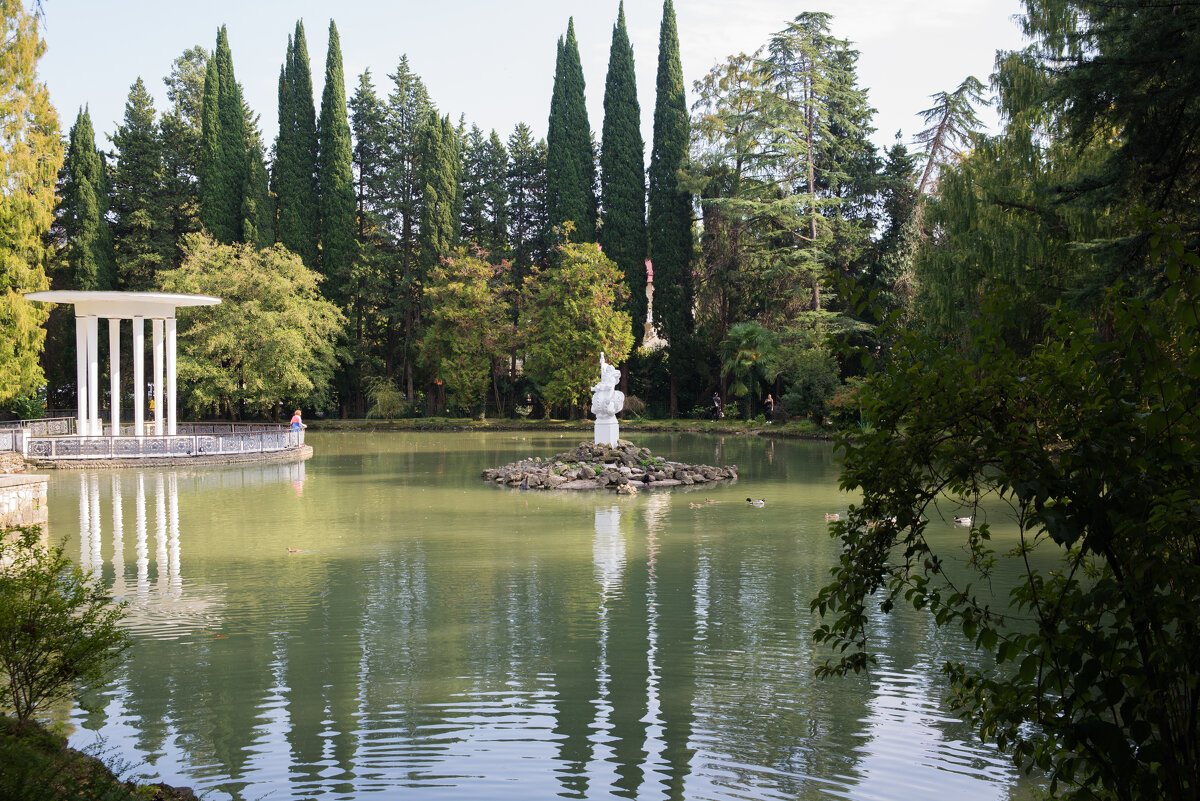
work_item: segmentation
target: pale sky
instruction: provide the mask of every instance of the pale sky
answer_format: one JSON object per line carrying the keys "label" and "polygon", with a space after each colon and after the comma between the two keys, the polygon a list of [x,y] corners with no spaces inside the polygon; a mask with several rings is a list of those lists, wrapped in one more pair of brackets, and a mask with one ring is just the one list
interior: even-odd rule
{"label": "pale sky", "polygon": [[[270,145],[276,134],[277,82],[288,39],[298,18],[304,20],[316,102],[319,109],[330,17],[336,22],[341,40],[348,97],[352,95],[360,73],[370,68],[378,94],[386,98],[399,57],[405,53],[440,111],[508,137],[517,122],[526,121],[538,139],[546,134],[557,42],[573,15],[583,65],[590,125],[599,138],[607,62],[618,3],[572,0],[348,0],[336,3],[307,0],[43,0],[46,49],[38,72],[49,88],[65,135],[81,106],[88,104],[101,149],[112,149],[106,137],[122,119],[129,88],[140,75],[155,97],[158,111],[168,108],[163,81],[176,57],[195,44],[212,51],[219,25],[227,25],[236,75]],[[688,103],[695,102],[691,84],[728,56],[757,49],[799,13],[814,9],[833,13],[833,34],[851,41],[860,52],[859,78],[877,112],[875,142],[885,148],[901,128],[906,142],[922,127],[917,112],[930,106],[929,95],[956,87],[969,73],[988,83],[998,49],[1015,49],[1024,44],[1014,16],[1021,12],[1020,0],[824,0],[801,3],[766,0],[675,0]],[[661,0],[626,0],[625,11],[634,53],[645,140],[651,139]]]}

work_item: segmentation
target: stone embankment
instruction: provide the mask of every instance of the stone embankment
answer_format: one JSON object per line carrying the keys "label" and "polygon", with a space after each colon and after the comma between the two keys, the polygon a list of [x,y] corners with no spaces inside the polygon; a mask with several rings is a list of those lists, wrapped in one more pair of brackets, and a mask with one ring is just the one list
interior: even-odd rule
{"label": "stone embankment", "polygon": [[481,471],[482,479],[501,485],[534,489],[587,490],[608,489],[623,494],[635,494],[638,489],[700,484],[737,478],[737,466],[714,467],[706,465],[693,465],[669,461],[653,455],[649,450],[621,440],[617,447],[587,442],[581,443],[570,451],[548,458],[536,457]]}

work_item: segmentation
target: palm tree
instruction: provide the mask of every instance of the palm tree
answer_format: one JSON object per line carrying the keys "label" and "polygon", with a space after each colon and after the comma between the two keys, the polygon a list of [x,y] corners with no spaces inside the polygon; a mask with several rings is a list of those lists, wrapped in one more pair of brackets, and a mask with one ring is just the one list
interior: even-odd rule
{"label": "palm tree", "polygon": [[[749,321],[732,325],[720,347],[722,377],[733,379],[728,391],[736,398],[746,397],[753,389],[753,397],[761,395],[761,384],[775,379],[770,373],[771,358],[777,346],[776,337],[770,330],[755,322]],[[750,419],[750,404],[746,403],[745,418]]]}

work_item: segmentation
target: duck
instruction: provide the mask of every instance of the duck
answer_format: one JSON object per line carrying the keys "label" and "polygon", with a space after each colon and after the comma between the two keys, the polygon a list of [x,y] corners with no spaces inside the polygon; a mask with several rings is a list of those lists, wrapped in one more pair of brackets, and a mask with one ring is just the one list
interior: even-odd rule
{"label": "duck", "polygon": [[528,490],[529,486],[528,473],[524,474],[521,482],[518,487],[521,490]]}
{"label": "duck", "polygon": [[828,521],[840,521],[840,513],[825,513],[824,517]]}
{"label": "duck", "polygon": [[704,504],[700,503],[689,502],[689,507],[694,509],[697,508],[702,508]]}
{"label": "duck", "polygon": [[709,498],[705,498],[705,503],[708,504],[716,503],[717,502],[713,499]]}
{"label": "duck", "polygon": [[765,506],[765,499],[755,499],[747,498],[746,500],[749,505],[760,508]]}
{"label": "duck", "polygon": [[649,473],[643,473],[641,480],[644,486],[649,486],[652,480],[652,479]]}
{"label": "duck", "polygon": [[301,553],[302,549],[290,547],[287,547],[287,552],[290,553]]}
{"label": "duck", "polygon": [[956,516],[954,519],[954,523],[957,525],[966,526],[970,526],[972,522],[972,518],[969,516]]}

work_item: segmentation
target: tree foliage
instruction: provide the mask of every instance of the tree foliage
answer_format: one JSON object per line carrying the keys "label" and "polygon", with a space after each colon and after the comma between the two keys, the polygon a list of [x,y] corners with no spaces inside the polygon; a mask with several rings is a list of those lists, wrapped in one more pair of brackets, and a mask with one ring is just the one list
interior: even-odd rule
{"label": "tree foliage", "polygon": [[426,368],[446,393],[448,406],[472,410],[482,405],[492,378],[506,357],[512,341],[514,327],[509,317],[503,267],[489,263],[482,252],[469,253],[465,248],[459,248],[431,272],[426,293],[430,303],[430,316],[422,344],[422,355]]}
{"label": "tree foliage", "polygon": [[117,151],[112,183],[117,287],[123,290],[147,290],[153,287],[157,270],[170,261],[174,244],[165,212],[163,146],[152,98],[140,78],[130,88],[123,121],[111,138]]}
{"label": "tree foliage", "polygon": [[245,199],[249,181],[247,151],[248,146],[247,123],[240,87],[236,81],[226,27],[222,26],[218,32],[215,51],[207,64],[204,87],[201,127],[201,157],[199,168],[200,214],[204,228],[218,241],[226,244],[243,241],[243,218]]}
{"label": "tree foliage", "polygon": [[23,293],[47,289],[45,235],[53,220],[56,180],[62,156],[57,117],[44,85],[36,80],[36,64],[45,47],[37,34],[35,17],[20,3],[9,3],[0,8],[4,36],[0,40],[0,117],[5,122],[0,128],[0,166],[6,179],[0,193],[0,406],[18,397],[32,394],[44,380],[39,359],[45,335],[42,325],[48,313],[23,298]]}
{"label": "tree foliage", "polygon": [[532,379],[547,404],[577,408],[589,394],[601,352],[614,364],[624,361],[632,349],[632,336],[628,314],[617,309],[625,291],[623,278],[618,268],[595,244],[564,244],[559,247],[558,262],[554,268],[536,270],[527,278],[522,306],[526,374]]}
{"label": "tree foliage", "polygon": [[61,254],[57,275],[59,285],[64,289],[95,290],[112,290],[116,284],[116,266],[114,261],[112,233],[109,222],[109,183],[103,157],[96,147],[94,129],[87,108],[81,109],[70,132],[60,183],[61,199],[58,210],[57,233]]}
{"label": "tree foliage", "polygon": [[4,705],[12,709],[20,728],[38,711],[59,700],[70,698],[78,687],[98,682],[112,668],[132,642],[118,626],[124,605],[112,603],[88,575],[66,557],[62,546],[44,546],[38,526],[5,532],[0,538],[0,676],[6,689],[3,695]]}
{"label": "tree foliage", "polygon": [[340,43],[336,26],[331,21],[319,126],[319,155],[318,164],[320,215],[321,265],[325,281],[324,293],[344,308],[348,305],[349,295],[348,287],[352,284],[357,250],[355,239],[356,219],[353,166],[353,148],[348,116]]}
{"label": "tree foliage", "polygon": [[250,245],[223,245],[201,235],[190,235],[185,244],[187,257],[180,268],[162,273],[160,287],[165,291],[214,295],[222,299],[221,305],[188,310],[180,315],[179,375],[182,395],[188,407],[197,413],[240,416],[276,413],[278,406],[313,400],[318,407],[328,389],[335,363],[333,343],[344,321],[340,310],[319,295],[320,276],[280,245],[263,250]]}

